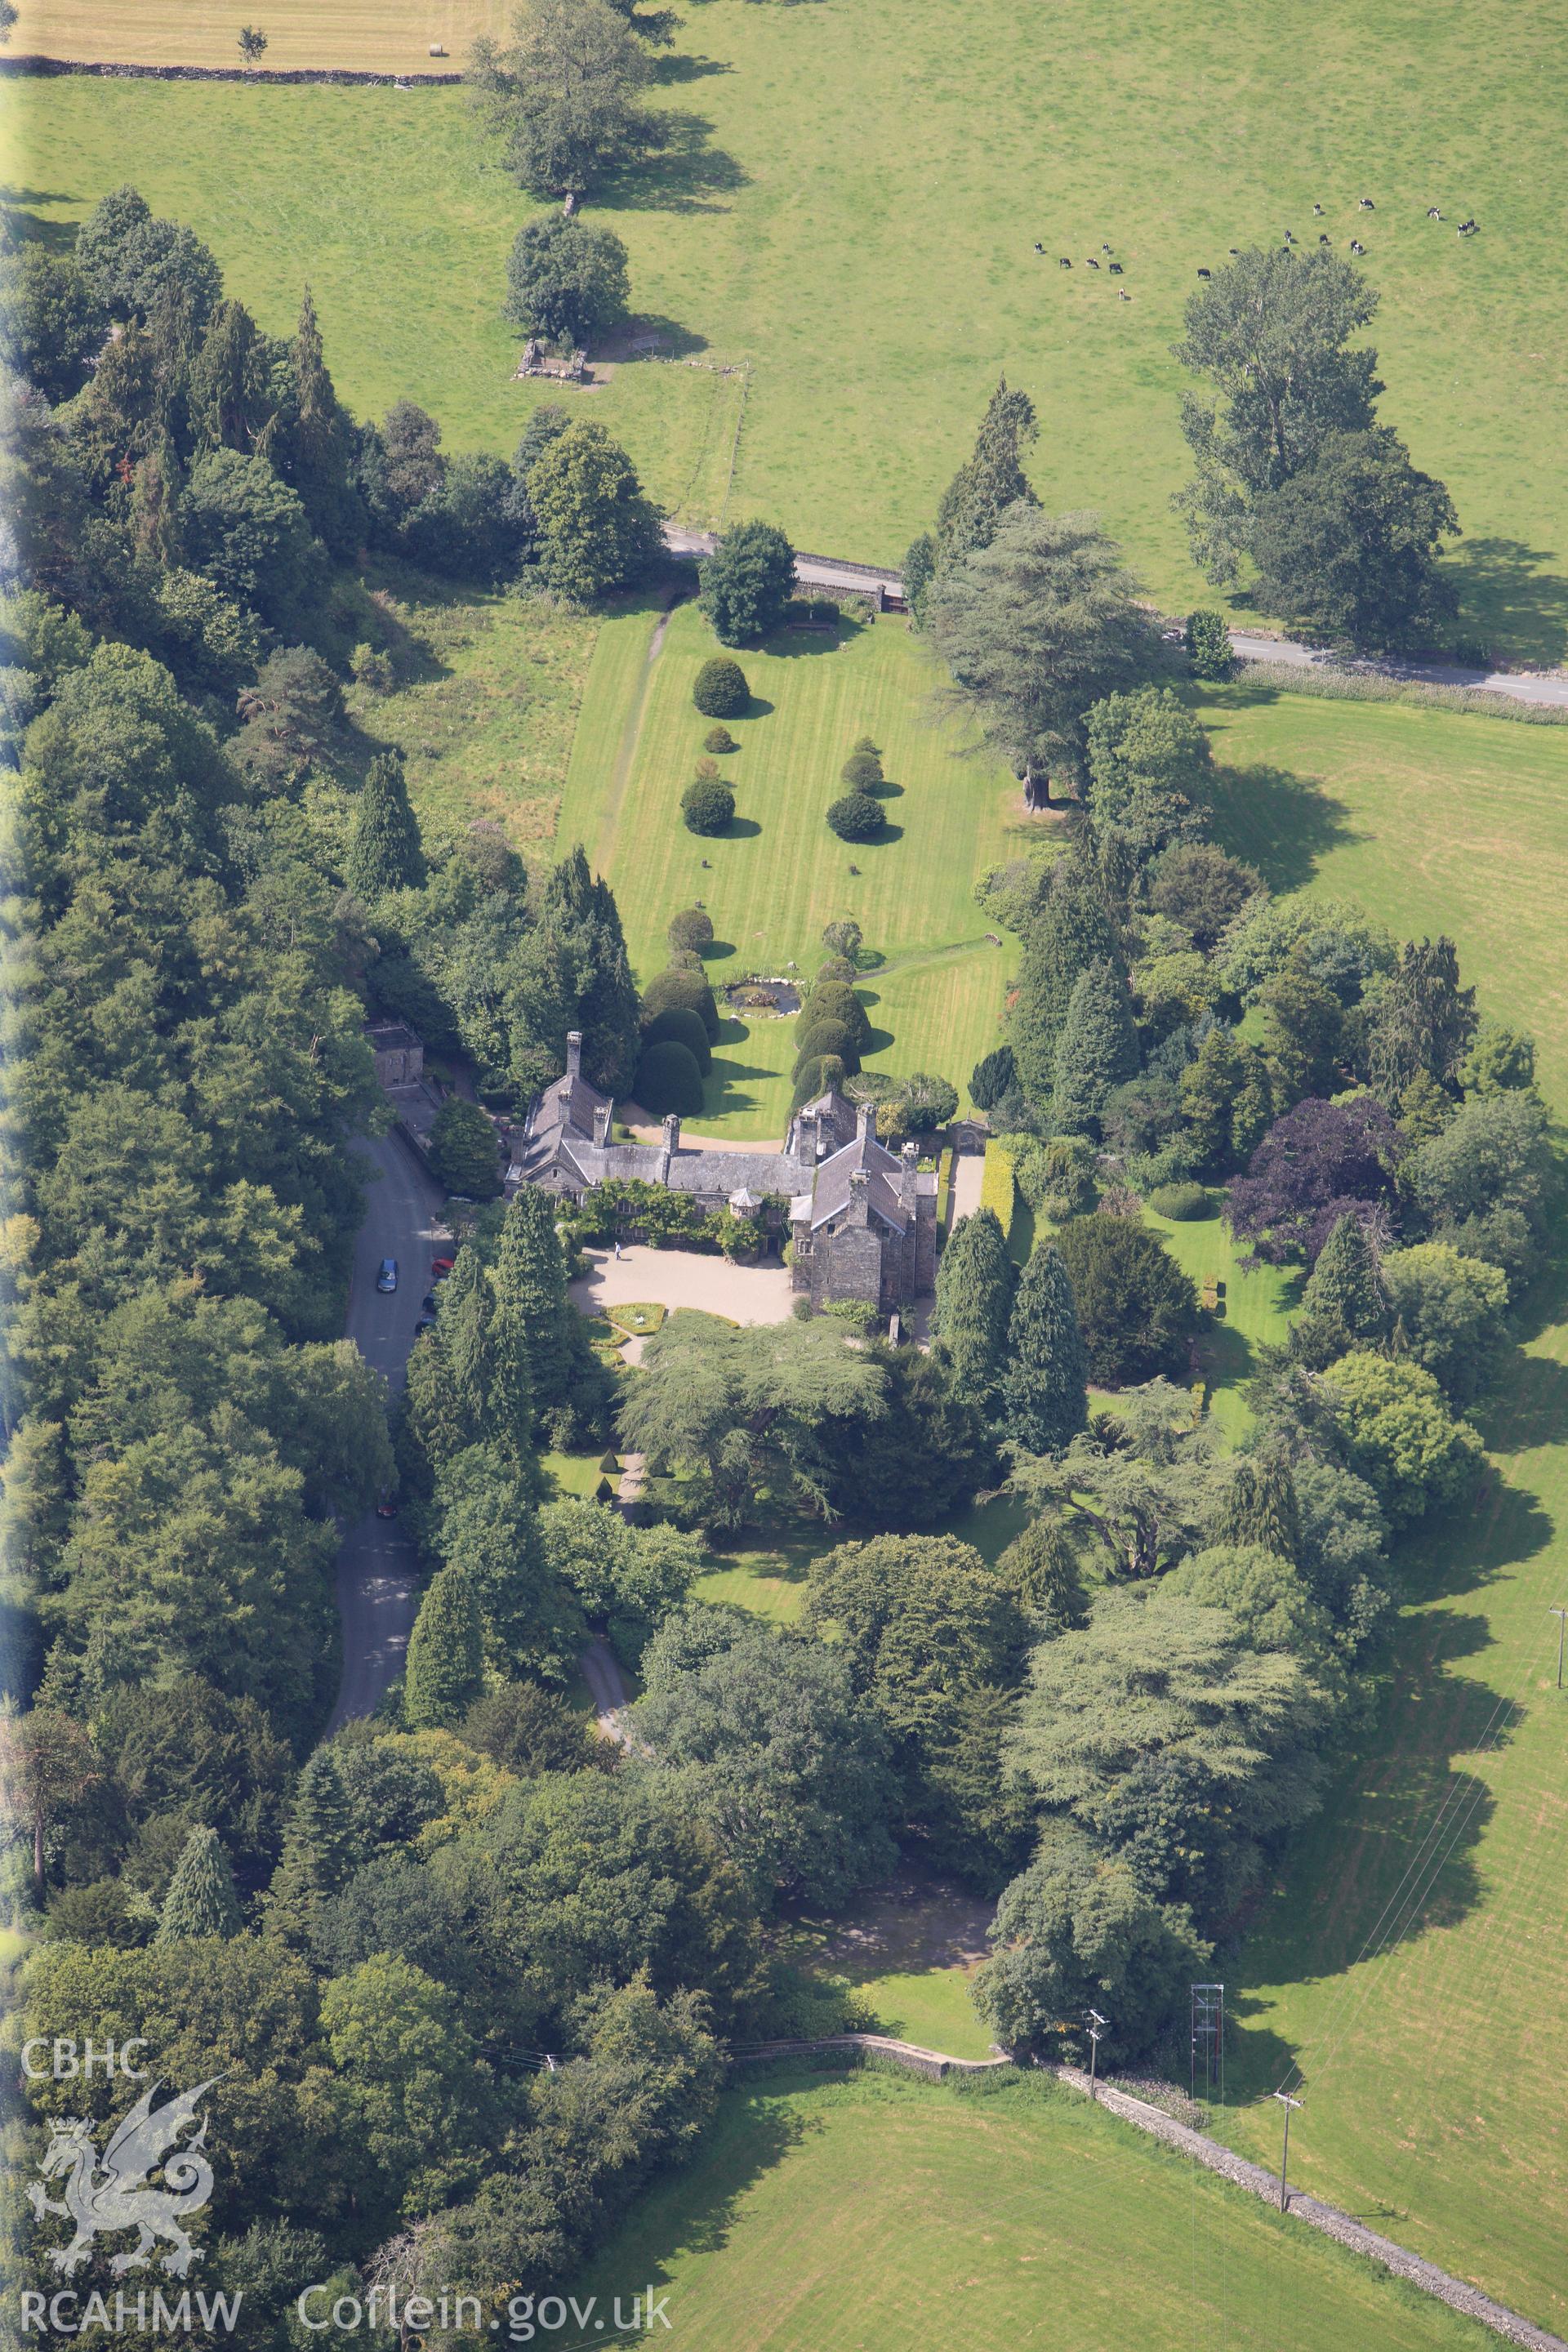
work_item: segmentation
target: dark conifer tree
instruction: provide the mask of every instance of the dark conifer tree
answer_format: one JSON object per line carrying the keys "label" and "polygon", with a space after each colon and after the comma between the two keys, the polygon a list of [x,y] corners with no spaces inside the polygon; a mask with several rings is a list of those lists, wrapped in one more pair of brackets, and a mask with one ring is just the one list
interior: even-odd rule
{"label": "dark conifer tree", "polygon": [[1007,1359],[1008,1328],[1016,1276],[999,1219],[993,1210],[985,1208],[962,1220],[943,1250],[938,1267],[934,1329],[951,1360],[956,1389],[990,1415],[997,1409],[1000,1379]]}
{"label": "dark conifer tree", "polygon": [[1078,1627],[1087,1621],[1089,1603],[1078,1557],[1060,1520],[1044,1517],[1030,1523],[1000,1555],[996,1570],[1026,1612],[1044,1621],[1052,1634]]}
{"label": "dark conifer tree", "polygon": [[1099,961],[1080,975],[1075,984],[1055,1055],[1052,1121],[1058,1132],[1092,1134],[1110,1089],[1135,1074],[1140,1055],[1128,987],[1121,972],[1107,961]]}
{"label": "dark conifer tree", "polygon": [[280,1860],[268,1896],[267,1926],[293,1945],[304,1943],[321,1903],[346,1882],[354,1858],[352,1814],[336,1757],[329,1746],[315,1750],[300,1772]]}
{"label": "dark conifer tree", "polygon": [[1015,1300],[1009,1331],[1009,1360],[1003,1384],[1005,1428],[1014,1442],[1034,1453],[1062,1451],[1087,1421],[1087,1359],[1070,1282],[1059,1252],[1048,1244],[1036,1250],[1025,1270]]}
{"label": "dark conifer tree", "polygon": [[480,1693],[483,1676],[483,1627],[478,1600],[467,1572],[450,1564],[439,1570],[424,1595],[408,1645],[405,1696],[405,1719],[415,1727],[447,1726],[459,1719]]}
{"label": "dark conifer tree", "polygon": [[1054,1086],[1057,1045],[1067,1020],[1073,991],[1081,975],[1099,961],[1121,970],[1120,944],[1094,869],[1087,861],[1073,858],[1059,866],[1041,906],[1026,930],[1009,1034],[1020,1083],[1032,1101],[1047,1102]]}
{"label": "dark conifer tree", "polygon": [[368,905],[392,890],[423,884],[426,870],[418,824],[408,798],[401,752],[379,753],[372,761],[355,803],[344,872],[349,887],[363,902]]}
{"label": "dark conifer tree", "polygon": [[936,556],[939,566],[960,560],[991,543],[1004,511],[1014,503],[1038,504],[1022,468],[1021,451],[1035,443],[1038,428],[1033,404],[1023,391],[1010,390],[1004,376],[992,395],[972,454],[944,492],[937,511]]}

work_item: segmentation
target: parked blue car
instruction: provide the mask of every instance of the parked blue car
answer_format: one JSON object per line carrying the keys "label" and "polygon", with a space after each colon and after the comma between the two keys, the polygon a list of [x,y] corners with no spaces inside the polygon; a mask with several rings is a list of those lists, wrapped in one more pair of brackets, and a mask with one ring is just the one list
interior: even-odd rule
{"label": "parked blue car", "polygon": [[376,1279],[375,1288],[381,1293],[394,1293],[398,1287],[398,1265],[395,1258],[386,1257],[381,1261]]}

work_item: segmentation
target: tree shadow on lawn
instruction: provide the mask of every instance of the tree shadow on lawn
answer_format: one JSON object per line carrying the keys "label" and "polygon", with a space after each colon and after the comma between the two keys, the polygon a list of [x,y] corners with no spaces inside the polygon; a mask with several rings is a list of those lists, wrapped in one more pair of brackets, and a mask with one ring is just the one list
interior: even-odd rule
{"label": "tree shadow on lawn", "polygon": [[[1287,894],[1310,884],[1320,862],[1330,851],[1364,838],[1347,823],[1348,810],[1319,779],[1300,776],[1265,762],[1240,767],[1215,766],[1213,794],[1216,835],[1222,845],[1259,869],[1272,891]],[[1247,698],[1269,699],[1273,689],[1247,689]]]}
{"label": "tree shadow on lawn", "polygon": [[772,634],[763,641],[762,648],[770,657],[791,660],[834,654],[840,650],[842,640],[837,629],[816,627],[806,625],[786,625]]}
{"label": "tree shadow on lawn", "polygon": [[1509,651],[1550,667],[1562,661],[1568,644],[1568,577],[1542,568],[1557,560],[1557,551],[1530,548],[1517,539],[1481,537],[1461,541],[1446,560],[1445,567],[1458,587],[1462,612],[1472,613],[1483,605],[1490,609],[1485,630],[1493,643],[1506,636]]}
{"label": "tree shadow on lawn", "polygon": [[[689,2161],[647,2190],[635,2213],[578,2285],[579,2299],[596,2294],[600,2307],[608,2314],[618,2292],[624,2312],[633,2294],[670,2284],[675,2257],[720,2252],[727,2245],[748,2191],[821,2125],[786,2104],[784,2095],[818,2080],[820,2074],[797,2065],[742,2070],[723,2096],[718,2114]],[[640,2326],[615,2328],[594,2339],[608,2347],[648,2342]]]}
{"label": "tree shadow on lawn", "polygon": [[689,55],[665,55],[652,61],[650,79],[658,86],[669,86],[687,84],[713,76],[728,74],[734,70],[733,63],[704,56]]}
{"label": "tree shadow on lawn", "polygon": [[[667,315],[639,312],[627,317],[623,325],[590,352],[590,362],[617,367],[641,364],[650,360],[690,357],[710,348],[706,337]],[[635,346],[649,335],[658,337],[658,351]]]}
{"label": "tree shadow on lawn", "polygon": [[710,200],[716,195],[733,193],[750,184],[750,176],[735,158],[709,143],[714,125],[708,120],[679,109],[662,110],[657,119],[659,151],[627,167],[606,183],[601,201],[614,209],[637,210],[658,209],[685,213],[721,213],[731,207]]}

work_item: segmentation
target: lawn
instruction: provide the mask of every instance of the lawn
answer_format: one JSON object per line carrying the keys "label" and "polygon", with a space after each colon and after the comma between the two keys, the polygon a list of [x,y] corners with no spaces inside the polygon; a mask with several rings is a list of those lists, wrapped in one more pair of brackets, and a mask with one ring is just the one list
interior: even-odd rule
{"label": "lawn", "polygon": [[1201,1221],[1181,1222],[1161,1217],[1145,1205],[1144,1218],[1203,1295],[1214,1283],[1223,1282],[1226,1288],[1199,1341],[1199,1360],[1210,1390],[1210,1409],[1227,1439],[1240,1436],[1249,1418],[1241,1391],[1257,1368],[1255,1349],[1259,1343],[1279,1345],[1287,1335],[1289,1315],[1300,1298],[1300,1275],[1264,1265],[1244,1265],[1229,1228],[1217,1214]]}
{"label": "lawn", "polygon": [[[847,914],[861,922],[867,948],[886,959],[860,985],[875,1034],[869,1066],[902,1073],[931,1064],[963,1087],[973,1064],[995,1040],[1011,953],[990,940],[973,894],[975,880],[1041,822],[1023,816],[1016,782],[987,759],[962,756],[970,739],[958,722],[938,724],[932,709],[935,672],[901,620],[846,622],[836,637],[789,631],[743,659],[753,702],[731,726],[742,747],[721,762],[738,805],[727,835],[703,839],[686,831],[678,806],[707,728],[689,698],[697,669],[716,646],[701,612],[688,603],[664,618],[647,605],[607,620],[595,647],[563,803],[558,847],[579,840],[615,886],[634,961],[645,980],[666,961],[665,926],[679,908],[702,899],[716,929],[707,967],[717,992],[745,972],[809,971],[821,956],[822,925]],[[773,1016],[728,1021],[709,1082],[703,1128],[746,1139],[782,1135],[789,1110],[795,1024]],[[825,824],[825,808],[842,790],[837,770],[862,732],[880,745],[889,782],[887,838],[868,845],[844,845]]]}
{"label": "lawn", "polygon": [[[1173,344],[1196,274],[1244,242],[1363,235],[1384,307],[1375,325],[1388,418],[1452,489],[1466,532],[1455,557],[1469,630],[1521,656],[1560,658],[1568,613],[1568,444],[1556,427],[1563,379],[1557,173],[1568,27],[1554,12],[1422,1],[1376,13],[1331,0],[1311,16],[1231,0],[1161,0],[1114,19],[1081,0],[1025,23],[1006,0],[975,0],[958,16],[940,0],[843,0],[806,9],[713,0],[691,8],[654,95],[679,118],[667,162],[627,178],[607,206],[628,247],[637,310],[668,322],[675,354],[752,364],[730,511],[776,516],[801,545],[869,560],[894,560],[931,512],[1000,371],[1032,393],[1043,425],[1033,473],[1047,504],[1100,507],[1157,598],[1179,610],[1199,592],[1169,499],[1185,472]],[[128,175],[208,236],[268,327],[286,324],[309,273],[343,391],[363,411],[407,392],[440,414],[454,442],[508,445],[532,394],[508,382],[511,344],[497,315],[506,249],[525,206],[475,141],[460,93],[54,82],[27,88],[21,169],[64,218]],[[716,515],[723,505],[739,385],[673,364],[620,368],[608,390],[576,395],[624,436],[662,495]],[[158,54],[202,20],[163,0],[163,16],[90,17],[78,38]],[[386,60],[410,64],[426,32],[462,34],[442,0],[412,42],[406,16],[386,18]],[[333,16],[275,21],[277,63],[295,40],[326,40]],[[1113,245],[1130,300],[1085,263]],[[367,57],[367,35],[344,24],[344,47]],[[1482,234],[1461,241],[1452,225],[1470,214]]]}
{"label": "lawn", "polygon": [[1012,2080],[984,2095],[875,2071],[835,2077],[773,2069],[726,2093],[719,2120],[687,2168],[660,2179],[578,2292],[626,2298],[648,2285],[667,2299],[672,2342],[703,2352],[919,2352],[960,2345],[1045,2352],[1182,2352],[1223,2341],[1234,2352],[1340,2352],[1359,2344],[1384,2352],[1434,2352],[1496,2341],[1473,2325],[1158,2147],[1101,2109],[1038,2080]]}

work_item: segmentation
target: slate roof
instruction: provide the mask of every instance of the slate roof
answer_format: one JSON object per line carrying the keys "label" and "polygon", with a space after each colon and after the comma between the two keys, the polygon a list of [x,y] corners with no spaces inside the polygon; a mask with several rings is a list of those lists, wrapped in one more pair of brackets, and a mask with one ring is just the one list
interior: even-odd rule
{"label": "slate roof", "polygon": [[869,1136],[857,1134],[854,1139],[819,1164],[814,1192],[809,1200],[810,1224],[814,1231],[847,1208],[851,1198],[851,1177],[861,1169],[867,1173],[868,1206],[888,1224],[900,1234],[907,1230],[911,1215],[900,1198],[901,1160]]}

